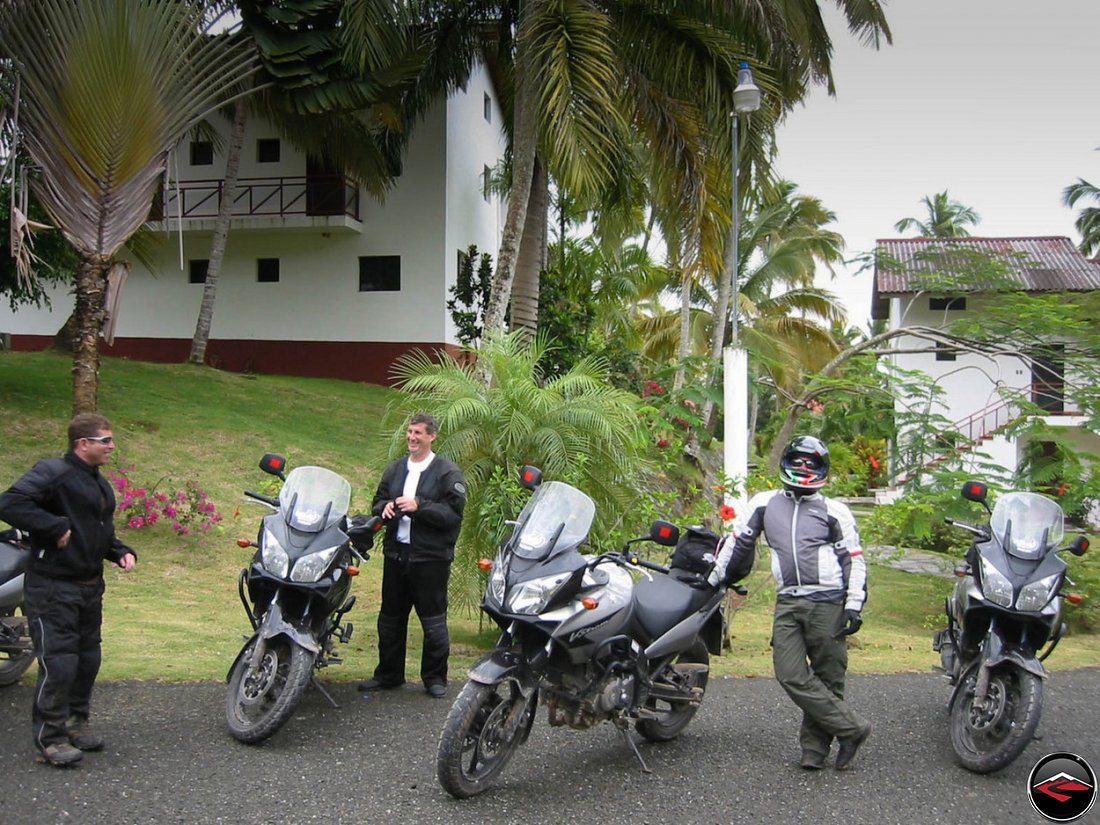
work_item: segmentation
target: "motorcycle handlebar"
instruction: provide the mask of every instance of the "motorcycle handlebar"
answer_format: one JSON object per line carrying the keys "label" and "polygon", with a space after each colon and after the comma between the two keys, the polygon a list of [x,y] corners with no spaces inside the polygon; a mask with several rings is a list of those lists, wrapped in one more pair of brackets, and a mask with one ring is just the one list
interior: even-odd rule
{"label": "motorcycle handlebar", "polygon": [[947,517],[945,517],[944,522],[949,525],[955,526],[968,531],[977,536],[982,537],[988,536],[988,531],[984,526],[973,525]]}
{"label": "motorcycle handlebar", "polygon": [[273,507],[278,507],[279,503],[277,498],[271,497],[251,491],[245,489],[244,494],[249,497]]}

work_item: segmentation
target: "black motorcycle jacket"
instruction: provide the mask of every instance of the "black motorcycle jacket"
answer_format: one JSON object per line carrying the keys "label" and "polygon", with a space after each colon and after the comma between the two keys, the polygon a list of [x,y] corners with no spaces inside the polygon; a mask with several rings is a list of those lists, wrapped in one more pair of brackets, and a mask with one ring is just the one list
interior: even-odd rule
{"label": "black motorcycle jacket", "polygon": [[[398,518],[391,519],[387,526],[383,547],[383,554],[392,559],[413,563],[432,561],[453,561],[455,544],[459,535],[466,499],[464,476],[456,464],[436,454],[426,469],[421,473],[415,495],[419,508],[410,515],[410,544],[402,547],[397,540]],[[380,517],[386,504],[402,495],[408,470],[407,459],[403,458],[390,464],[383,474],[372,503],[372,512]],[[407,547],[407,558],[402,558],[402,551]]]}
{"label": "black motorcycle jacket", "polygon": [[736,539],[725,543],[719,555],[717,569],[743,575],[752,567],[757,539],[763,534],[772,553],[771,567],[779,595],[842,602],[847,610],[861,611],[866,599],[866,566],[854,518],[847,505],[816,493],[798,497],[786,489],[757,494],[751,499],[734,526]]}
{"label": "black motorcycle jacket", "polygon": [[[73,580],[88,580],[102,573],[104,559],[117,563],[126,553],[137,554],[116,537],[113,520],[115,498],[111,486],[95,466],[87,464],[70,451],[64,457],[40,461],[0,496],[0,518],[28,534],[32,553],[28,569],[46,577]],[[66,531],[71,531],[70,541],[62,549],[56,544]]]}

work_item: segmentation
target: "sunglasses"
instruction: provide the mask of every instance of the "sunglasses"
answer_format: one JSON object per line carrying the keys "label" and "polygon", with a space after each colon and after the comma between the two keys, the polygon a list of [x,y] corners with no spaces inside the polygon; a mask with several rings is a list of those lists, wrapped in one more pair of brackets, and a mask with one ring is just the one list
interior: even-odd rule
{"label": "sunglasses", "polygon": [[113,436],[109,435],[107,436],[95,436],[83,437],[88,441],[94,442],[103,445],[113,444]]}

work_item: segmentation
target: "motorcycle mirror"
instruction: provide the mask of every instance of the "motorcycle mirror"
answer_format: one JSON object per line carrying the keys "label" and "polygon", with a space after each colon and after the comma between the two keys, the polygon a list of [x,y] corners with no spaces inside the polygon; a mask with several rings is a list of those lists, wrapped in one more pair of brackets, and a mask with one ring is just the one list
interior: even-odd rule
{"label": "motorcycle mirror", "polygon": [[679,528],[675,525],[667,521],[657,520],[651,525],[649,539],[662,546],[673,547],[677,544],[679,538]]}
{"label": "motorcycle mirror", "polygon": [[351,517],[348,531],[348,535],[355,549],[362,554],[373,547],[375,535],[384,527],[384,522],[380,516],[373,516],[369,518],[360,515]]}
{"label": "motorcycle mirror", "polygon": [[1080,534],[1067,549],[1075,555],[1078,556],[1083,556],[1088,549],[1090,545],[1088,538]]}
{"label": "motorcycle mirror", "polygon": [[264,455],[259,464],[260,469],[269,474],[274,475],[285,481],[284,471],[287,463],[286,457],[273,453],[269,453]]}
{"label": "motorcycle mirror", "polygon": [[521,469],[520,476],[520,484],[527,489],[533,491],[541,484],[542,478],[541,470],[533,466],[526,465]]}
{"label": "motorcycle mirror", "polygon": [[973,480],[965,482],[961,491],[961,496],[965,499],[986,505],[988,490],[987,485],[979,481]]}

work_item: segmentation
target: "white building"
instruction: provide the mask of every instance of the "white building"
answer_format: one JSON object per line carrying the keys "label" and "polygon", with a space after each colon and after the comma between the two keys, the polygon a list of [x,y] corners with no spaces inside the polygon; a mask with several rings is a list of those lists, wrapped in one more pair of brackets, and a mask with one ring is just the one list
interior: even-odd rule
{"label": "white building", "polygon": [[[1084,427],[1082,415],[1064,389],[1075,380],[1058,354],[1060,345],[1055,341],[1041,351],[1018,344],[1031,358],[1002,355],[991,357],[936,344],[934,351],[910,352],[931,347],[928,341],[901,335],[890,345],[899,352],[890,358],[900,368],[924,372],[945,391],[933,410],[952,423],[947,429],[957,445],[985,455],[995,463],[1015,473],[1023,458],[1026,440],[1005,435],[1004,428],[1020,419],[1021,411],[1012,399],[1022,393],[1045,411],[1044,420],[1082,450],[1100,455],[1100,435]],[[937,269],[936,252],[944,251],[991,256],[1006,266],[1001,287],[1030,292],[1067,293],[1100,289],[1100,265],[1083,257],[1067,237],[1026,237],[1022,238],[887,239],[876,242],[883,255],[875,273],[872,315],[877,320],[887,320],[889,329],[918,326],[940,329],[967,315],[979,317],[998,285],[965,280]],[[897,409],[910,400],[898,400]]]}
{"label": "white building", "polygon": [[[381,205],[338,172],[321,168],[280,138],[273,127],[253,118],[247,129],[228,244],[219,281],[206,362],[227,370],[318,376],[387,383],[394,360],[412,350],[454,349],[455,329],[446,306],[461,256],[471,244],[496,257],[506,208],[498,197],[485,195],[484,180],[506,151],[501,113],[485,70],[476,70],[465,87],[434,107],[416,127],[396,183]],[[153,210],[165,219],[148,224],[162,241],[149,270],[136,260],[122,292],[113,345],[101,347],[103,354],[176,363],[187,361],[198,314],[226,159],[214,144],[185,138],[175,154],[179,182]],[[50,309],[0,307],[0,329],[15,350],[44,349],[72,311],[73,297],[62,290],[53,295]],[[213,123],[228,144],[229,122],[218,117]]]}

